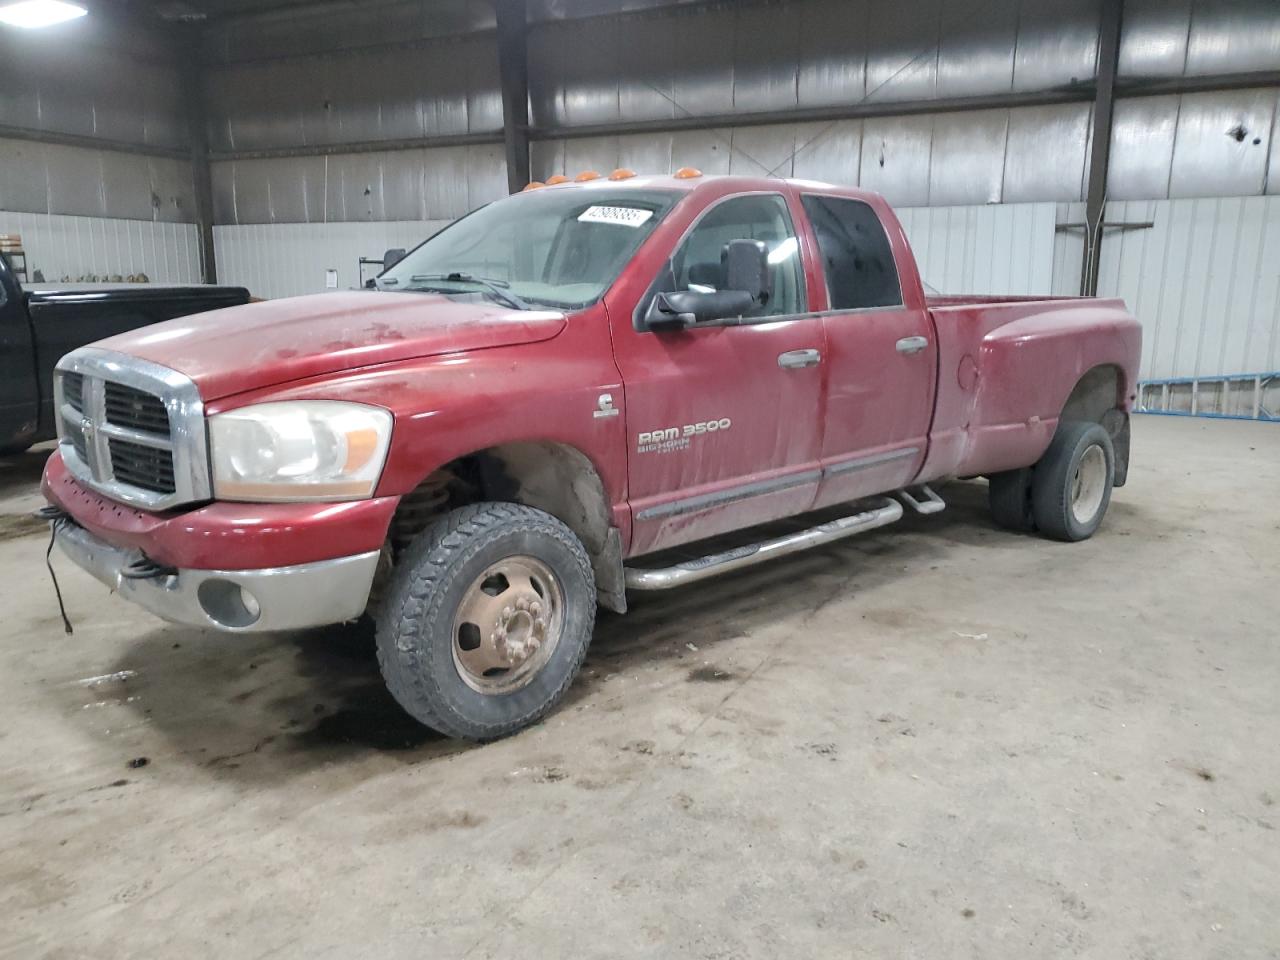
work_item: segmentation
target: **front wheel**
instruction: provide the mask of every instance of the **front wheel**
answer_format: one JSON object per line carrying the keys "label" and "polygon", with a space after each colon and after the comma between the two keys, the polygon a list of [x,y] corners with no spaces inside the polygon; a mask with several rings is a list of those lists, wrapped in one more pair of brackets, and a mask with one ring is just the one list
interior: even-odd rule
{"label": "front wheel", "polygon": [[471,740],[497,740],[537,721],[560,701],[580,668],[590,641],[597,607],[591,562],[581,542],[563,523],[543,511],[510,503],[483,503],[448,512],[421,534],[400,560],[377,624],[378,659],[387,687],[403,708],[420,722],[446,735]]}
{"label": "front wheel", "polygon": [[1113,486],[1115,465],[1112,441],[1106,430],[1099,423],[1072,421],[1061,423],[1044,456],[1034,468],[1031,489],[1031,504],[1036,526],[1044,536],[1071,542],[1087,539],[1097,530],[1107,510]]}

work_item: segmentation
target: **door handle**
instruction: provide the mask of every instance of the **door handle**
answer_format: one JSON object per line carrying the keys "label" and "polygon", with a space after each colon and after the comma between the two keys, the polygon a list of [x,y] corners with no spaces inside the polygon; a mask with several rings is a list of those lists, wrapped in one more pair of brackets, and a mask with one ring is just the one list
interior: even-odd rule
{"label": "door handle", "polygon": [[904,338],[897,341],[896,346],[897,352],[908,355],[916,354],[924,350],[928,347],[929,343],[928,338],[921,336],[915,336]]}
{"label": "door handle", "polygon": [[818,365],[821,361],[821,352],[816,349],[802,349],[782,353],[778,357],[778,366],[784,369],[800,369]]}

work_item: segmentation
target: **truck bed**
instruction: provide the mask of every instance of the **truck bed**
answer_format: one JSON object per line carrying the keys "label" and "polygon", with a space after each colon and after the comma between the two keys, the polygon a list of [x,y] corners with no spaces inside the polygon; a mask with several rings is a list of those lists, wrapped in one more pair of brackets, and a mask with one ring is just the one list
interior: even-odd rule
{"label": "truck bed", "polygon": [[1108,404],[1128,412],[1133,401],[1142,330],[1119,300],[1072,297],[934,296],[926,298],[938,341],[938,391],[929,454],[921,473],[922,479],[992,474],[1036,463],[1048,446],[1065,405],[1085,373],[1097,369],[1113,372],[1114,392]]}

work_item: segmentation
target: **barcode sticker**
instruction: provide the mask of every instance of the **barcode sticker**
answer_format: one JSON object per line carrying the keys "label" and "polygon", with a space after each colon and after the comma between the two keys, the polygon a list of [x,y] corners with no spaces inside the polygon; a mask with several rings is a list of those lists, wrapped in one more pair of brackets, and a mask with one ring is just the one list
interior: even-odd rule
{"label": "barcode sticker", "polygon": [[579,216],[579,222],[610,224],[638,228],[648,221],[653,215],[653,211],[644,209],[616,206],[602,206],[598,205],[590,207]]}

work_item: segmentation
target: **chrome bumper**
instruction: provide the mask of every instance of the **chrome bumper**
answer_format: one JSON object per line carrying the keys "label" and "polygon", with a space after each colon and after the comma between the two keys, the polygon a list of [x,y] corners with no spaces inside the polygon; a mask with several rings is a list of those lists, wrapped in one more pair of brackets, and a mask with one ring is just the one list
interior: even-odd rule
{"label": "chrome bumper", "polygon": [[359,617],[365,610],[380,556],[378,551],[325,561],[285,567],[249,570],[180,570],[137,580],[123,575],[124,569],[142,559],[139,551],[115,547],[68,520],[55,520],[55,539],[62,551],[83,569],[120,595],[159,617],[175,623],[234,632],[259,632],[298,629],[342,622]]}

